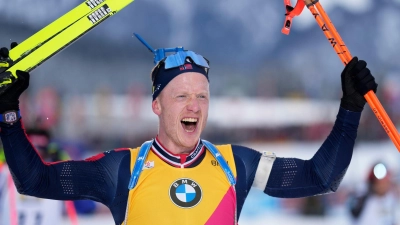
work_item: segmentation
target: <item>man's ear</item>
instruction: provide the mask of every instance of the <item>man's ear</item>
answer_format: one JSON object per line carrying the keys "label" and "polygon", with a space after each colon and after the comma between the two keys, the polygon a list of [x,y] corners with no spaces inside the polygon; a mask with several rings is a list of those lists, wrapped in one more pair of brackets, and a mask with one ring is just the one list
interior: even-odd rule
{"label": "man's ear", "polygon": [[161,107],[158,96],[153,102],[152,100],[152,108],[153,112],[157,115],[160,115],[161,113]]}

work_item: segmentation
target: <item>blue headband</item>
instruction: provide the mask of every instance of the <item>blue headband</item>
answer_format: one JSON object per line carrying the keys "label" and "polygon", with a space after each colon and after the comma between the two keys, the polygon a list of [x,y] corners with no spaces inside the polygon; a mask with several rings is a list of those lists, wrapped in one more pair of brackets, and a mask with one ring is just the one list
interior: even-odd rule
{"label": "blue headband", "polygon": [[[188,72],[196,72],[205,75],[209,82],[208,74],[209,66],[209,61],[202,56],[191,51],[184,50],[184,47],[169,48],[153,49],[139,34],[133,33],[154,55],[154,62],[156,65],[153,70],[151,75],[152,83],[152,90],[153,102],[161,92],[172,79],[181,74]],[[171,52],[175,53],[167,56],[165,54]]]}
{"label": "blue headband", "polygon": [[209,82],[208,73],[208,68],[203,67],[196,65],[198,64],[193,63],[188,60],[186,60],[185,64],[178,67],[167,69],[165,69],[165,66],[163,62],[160,62],[155,68],[152,73],[152,78],[153,82],[152,87],[152,96],[153,102],[161,92],[167,85],[169,82],[177,76],[184,73],[191,72],[196,72],[204,75],[207,79]]}

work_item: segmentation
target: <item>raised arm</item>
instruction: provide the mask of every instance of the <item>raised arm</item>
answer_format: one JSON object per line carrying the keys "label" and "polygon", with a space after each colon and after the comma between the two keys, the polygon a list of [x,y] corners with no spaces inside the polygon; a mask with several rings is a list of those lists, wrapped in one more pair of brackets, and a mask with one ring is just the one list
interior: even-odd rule
{"label": "raised arm", "polygon": [[335,124],[330,134],[316,153],[311,159],[305,160],[294,158],[276,158],[273,164],[264,192],[269,195],[283,198],[304,197],[327,193],[336,191],[350,163],[353,151],[354,144],[356,137],[358,124],[361,113],[351,112],[340,108]]}
{"label": "raised arm", "polygon": [[[11,76],[15,81],[4,93],[0,94],[0,112],[1,116],[0,125],[1,130],[0,134],[4,149],[6,160],[18,191],[22,194],[30,195],[45,198],[64,200],[89,199],[101,202],[107,205],[111,202],[115,194],[118,176],[119,163],[125,155],[119,152],[103,154],[85,160],[77,161],[67,161],[52,163],[44,163],[37,152],[31,144],[25,133],[20,117],[19,108],[19,97],[23,91],[25,91],[29,85],[29,73],[21,71],[16,72],[17,78],[5,72],[3,68],[0,72],[0,85],[7,85],[7,81]],[[4,62],[7,58],[8,51],[5,47],[0,50],[0,61]],[[129,151],[125,151],[125,154],[129,154]],[[8,64],[4,63],[0,66]]]}
{"label": "raised arm", "polygon": [[272,196],[286,198],[303,197],[327,193],[336,191],[349,165],[351,160],[359,122],[362,110],[366,102],[363,95],[370,90],[376,91],[377,85],[369,70],[366,66],[366,62],[353,57],[353,59],[344,69],[341,75],[343,96],[341,100],[340,108],[335,123],[331,132],[313,157],[309,160],[305,160],[294,158],[277,158],[271,155],[260,156],[260,160],[254,164],[254,160],[248,161],[245,155],[249,155],[253,150],[242,147],[235,147],[234,152],[242,157],[235,157],[241,159],[246,166],[243,166],[245,172],[238,171],[238,173],[247,174],[246,185],[248,191],[251,185],[262,190],[267,194]]}

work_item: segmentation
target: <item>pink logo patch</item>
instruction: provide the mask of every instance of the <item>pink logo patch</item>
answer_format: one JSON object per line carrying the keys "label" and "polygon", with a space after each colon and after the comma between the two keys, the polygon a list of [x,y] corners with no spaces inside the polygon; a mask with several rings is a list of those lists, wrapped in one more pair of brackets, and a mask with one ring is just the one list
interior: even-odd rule
{"label": "pink logo patch", "polygon": [[192,65],[190,64],[185,64],[182,66],[180,66],[180,70],[183,71],[181,70],[193,69]]}

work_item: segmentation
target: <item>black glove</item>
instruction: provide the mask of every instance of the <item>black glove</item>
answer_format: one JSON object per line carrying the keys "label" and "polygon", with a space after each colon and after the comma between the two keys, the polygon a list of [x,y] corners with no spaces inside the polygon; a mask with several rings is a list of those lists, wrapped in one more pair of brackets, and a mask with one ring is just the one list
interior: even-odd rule
{"label": "black glove", "polygon": [[372,89],[375,93],[378,85],[375,81],[375,79],[367,67],[367,63],[363,60],[359,60],[355,56],[346,66],[342,72],[341,76],[341,80],[343,95],[340,105],[344,109],[355,112],[361,112],[366,102],[364,95]]}
{"label": "black glove", "polygon": [[[16,80],[5,92],[0,95],[0,115],[7,111],[14,110],[19,110],[19,98],[22,93],[28,88],[29,84],[29,80],[30,76],[29,73],[23,71],[17,70],[16,74],[18,78]],[[8,57],[9,52],[7,48],[0,48],[0,62],[10,62]],[[15,79],[15,77],[8,72],[3,72],[8,69],[0,66],[0,78],[8,78]],[[14,41],[11,45],[11,49],[18,45]]]}

